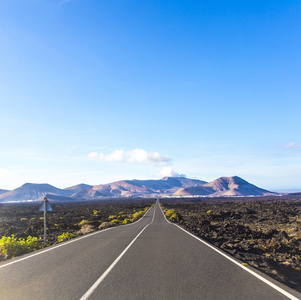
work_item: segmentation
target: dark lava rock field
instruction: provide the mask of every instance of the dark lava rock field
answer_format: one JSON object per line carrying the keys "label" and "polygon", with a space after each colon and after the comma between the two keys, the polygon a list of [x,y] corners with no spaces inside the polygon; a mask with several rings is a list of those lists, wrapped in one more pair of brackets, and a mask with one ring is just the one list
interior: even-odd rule
{"label": "dark lava rock field", "polygon": [[[142,216],[148,207],[155,203],[155,200],[110,200],[106,201],[95,201],[85,202],[63,203],[50,203],[53,211],[46,214],[47,220],[47,245],[58,244],[58,237],[64,233],[68,233],[79,236],[98,230],[106,228],[136,221]],[[0,204],[0,240],[2,236],[10,237],[12,234],[17,238],[26,238],[29,236],[37,237],[43,240],[44,236],[44,226],[43,219],[44,213],[39,210],[41,203],[23,203],[21,204]],[[0,261],[9,258],[0,254]]]}
{"label": "dark lava rock field", "polygon": [[[294,196],[238,198],[213,198],[161,199],[160,202],[164,210],[174,210],[169,215],[170,220],[177,223],[187,230],[222,249],[238,259],[262,271],[283,283],[301,292],[301,198],[298,194]],[[69,233],[78,236],[113,226],[129,223],[139,219],[143,215],[147,208],[154,204],[154,199],[137,200],[113,200],[67,203],[51,203],[54,212],[47,212],[47,245],[58,244],[58,237],[65,233]],[[25,238],[29,235],[43,239],[43,212],[38,211],[42,203],[0,204],[0,238],[4,236],[8,237],[14,234],[16,238]],[[9,258],[0,254],[0,261]]]}
{"label": "dark lava rock field", "polygon": [[281,282],[301,292],[301,197],[293,197],[229,198],[213,198],[204,200],[204,198],[196,200],[186,199],[164,199],[160,200],[164,211],[174,209],[176,212],[170,220],[178,223],[185,229],[222,249],[238,259],[262,271]]}

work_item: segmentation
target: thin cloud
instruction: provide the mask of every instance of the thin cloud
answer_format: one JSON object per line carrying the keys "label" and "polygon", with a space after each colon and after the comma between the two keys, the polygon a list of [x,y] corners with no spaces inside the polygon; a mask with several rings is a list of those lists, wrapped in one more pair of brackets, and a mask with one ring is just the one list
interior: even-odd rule
{"label": "thin cloud", "polygon": [[186,177],[186,175],[179,173],[175,171],[172,168],[168,167],[163,167],[160,171],[160,172],[156,174],[156,176],[161,178],[162,177]]}
{"label": "thin cloud", "polygon": [[283,146],[286,148],[300,148],[301,146],[301,145],[294,142],[291,142]]}
{"label": "thin cloud", "polygon": [[117,150],[111,153],[107,154],[95,152],[92,152],[87,155],[88,159],[101,162],[116,162],[137,163],[141,163],[158,165],[162,166],[170,164],[171,160],[168,156],[159,154],[158,152],[148,152],[142,149],[137,149],[132,150],[128,151],[121,150]]}
{"label": "thin cloud", "polygon": [[15,172],[10,171],[6,169],[0,168],[0,178],[3,178],[12,177],[16,175]]}

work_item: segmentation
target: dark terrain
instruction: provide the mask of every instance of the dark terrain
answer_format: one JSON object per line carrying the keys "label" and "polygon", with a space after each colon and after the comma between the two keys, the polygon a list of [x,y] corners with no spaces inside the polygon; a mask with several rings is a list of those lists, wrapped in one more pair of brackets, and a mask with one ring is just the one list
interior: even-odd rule
{"label": "dark terrain", "polygon": [[[113,200],[109,201],[96,201],[68,203],[50,203],[53,211],[46,214],[47,220],[47,245],[58,243],[58,237],[64,233],[71,233],[78,236],[102,229],[122,224],[130,223],[139,219],[144,213],[147,208],[154,204],[154,200]],[[27,238],[28,235],[43,239],[44,235],[43,212],[39,211],[41,203],[23,204],[0,204],[0,238],[4,236],[8,237],[14,234],[16,238]],[[11,257],[4,257],[0,252],[0,261]]]}
{"label": "dark terrain", "polygon": [[[173,209],[177,212],[169,215],[170,220],[179,224],[186,229],[224,250],[233,256],[266,273],[300,292],[301,286],[301,196],[236,198],[162,199],[160,201],[164,209],[169,210]],[[142,216],[147,208],[154,204],[154,199],[140,200],[117,200],[64,203],[51,203],[54,212],[47,212],[47,245],[58,243],[58,237],[64,233],[71,233],[78,236],[109,227],[136,221]],[[4,236],[8,237],[14,234],[16,238],[25,238],[29,235],[43,239],[43,212],[39,211],[41,203],[23,204],[0,204],[0,237]],[[0,260],[11,258],[0,255]]]}
{"label": "dark terrain", "polygon": [[172,221],[178,223],[187,230],[222,249],[237,258],[262,271],[283,283],[301,292],[301,198],[296,196],[287,196],[283,197],[222,198],[200,199],[196,200],[186,199],[164,199],[160,200],[162,206],[166,211],[173,209],[177,212],[170,216]]}

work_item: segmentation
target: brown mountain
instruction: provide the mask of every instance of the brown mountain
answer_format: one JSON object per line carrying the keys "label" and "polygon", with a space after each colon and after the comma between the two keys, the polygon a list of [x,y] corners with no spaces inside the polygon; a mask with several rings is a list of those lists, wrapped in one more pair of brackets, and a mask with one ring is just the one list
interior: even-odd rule
{"label": "brown mountain", "polygon": [[0,195],[5,193],[10,191],[8,190],[0,189]]}
{"label": "brown mountain", "polygon": [[42,184],[26,183],[20,187],[2,194],[0,196],[0,202],[14,202],[30,200],[35,200],[47,194],[52,194],[66,196],[71,196],[70,192],[66,191],[67,190],[60,189],[48,184]]}
{"label": "brown mountain", "polygon": [[119,197],[142,197],[178,196],[244,196],[254,196],[277,195],[277,193],[273,193],[251,184],[240,177],[235,176],[233,177],[222,177],[213,181],[208,183],[204,181],[193,179],[178,177],[167,177],[157,180],[125,180],[93,186],[84,184],[77,185],[63,189],[59,189],[48,184],[37,184],[27,183],[17,189],[0,194],[0,202],[16,202],[30,200],[36,200],[43,196],[52,197],[54,201],[75,201],[85,199],[89,200],[96,199],[100,199],[104,197],[114,198]]}
{"label": "brown mountain", "polygon": [[79,192],[83,190],[90,189],[94,188],[93,187],[92,185],[85,184],[81,183],[83,184],[80,184],[63,189],[66,190],[72,194]]}
{"label": "brown mountain", "polygon": [[204,181],[179,177],[165,177],[159,180],[127,180],[119,181],[103,185],[97,185],[92,188],[107,196],[118,196],[123,197],[140,196],[160,194],[171,194],[175,192],[180,188],[195,186],[203,186],[206,182]]}
{"label": "brown mountain", "polygon": [[215,180],[211,182],[205,184],[200,188],[187,188],[176,191],[175,195],[199,195],[222,196],[259,196],[274,195],[278,194],[260,188],[252,184],[237,176],[231,177],[222,177]]}
{"label": "brown mountain", "polygon": [[71,197],[72,197],[80,199],[94,199],[98,197],[102,197],[107,195],[103,194],[96,190],[92,189],[83,189],[71,195]]}

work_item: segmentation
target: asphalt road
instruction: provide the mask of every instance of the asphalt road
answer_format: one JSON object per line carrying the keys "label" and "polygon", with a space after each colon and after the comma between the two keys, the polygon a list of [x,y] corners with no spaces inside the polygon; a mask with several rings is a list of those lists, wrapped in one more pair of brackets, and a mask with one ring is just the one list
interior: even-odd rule
{"label": "asphalt road", "polygon": [[82,299],[221,299],[274,299],[301,299],[301,294],[295,292],[264,275],[257,277],[257,273],[252,274],[247,270],[255,271],[250,267],[241,266],[241,262],[228,259],[229,255],[223,255],[173,224],[167,222],[158,204],[154,208],[150,209],[141,220],[133,224],[120,226],[105,230],[56,246],[17,258],[5,263],[0,263],[0,299]]}

